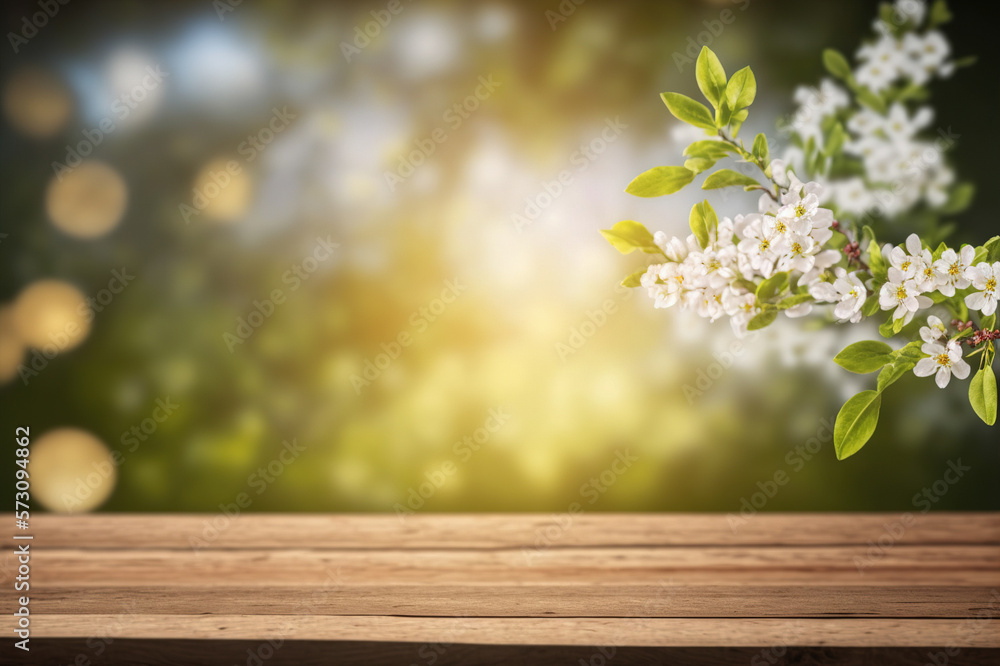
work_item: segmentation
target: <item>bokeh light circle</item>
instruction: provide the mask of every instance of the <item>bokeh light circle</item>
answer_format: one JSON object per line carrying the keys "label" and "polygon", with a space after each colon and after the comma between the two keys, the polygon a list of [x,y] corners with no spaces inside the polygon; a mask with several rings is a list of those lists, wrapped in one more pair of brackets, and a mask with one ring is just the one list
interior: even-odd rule
{"label": "bokeh light circle", "polygon": [[24,355],[25,347],[16,328],[13,306],[0,307],[0,384],[8,382],[17,375],[17,370]]}
{"label": "bokeh light circle", "polygon": [[193,186],[193,206],[207,219],[215,222],[226,223],[236,222],[246,214],[250,205],[253,188],[253,182],[245,166],[230,158],[217,158],[206,163],[196,176]]}
{"label": "bokeh light circle", "polygon": [[79,513],[93,510],[102,504],[114,490],[117,479],[117,468],[111,453],[104,443],[88,432],[74,428],[60,428],[46,433],[32,442],[30,449],[29,474],[31,481],[32,498],[51,511],[59,513]]}
{"label": "bokeh light circle", "polygon": [[72,285],[58,280],[41,280],[31,284],[20,293],[16,300],[13,313],[15,329],[24,344],[45,351],[55,348],[58,353],[75,347],[85,340],[90,330],[91,312],[84,295]]}
{"label": "bokeh light circle", "polygon": [[24,134],[34,138],[46,138],[54,135],[64,127],[70,116],[73,108],[73,102],[70,93],[60,79],[48,72],[38,69],[28,68],[15,73],[6,83],[3,95],[3,107],[5,115],[12,126]]}
{"label": "bokeh light circle", "polygon": [[127,186],[117,170],[100,161],[88,160],[55,176],[49,185],[46,196],[46,207],[49,217],[55,226],[67,234],[80,238],[96,238],[112,230],[120,221],[125,211],[128,197]]}

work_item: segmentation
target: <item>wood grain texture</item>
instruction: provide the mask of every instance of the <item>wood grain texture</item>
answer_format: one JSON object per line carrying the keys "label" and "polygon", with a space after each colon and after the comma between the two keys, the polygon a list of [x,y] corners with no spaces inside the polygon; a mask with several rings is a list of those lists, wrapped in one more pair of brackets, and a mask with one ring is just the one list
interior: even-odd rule
{"label": "wood grain texture", "polygon": [[[346,641],[426,644],[623,646],[720,648],[784,645],[851,648],[954,646],[968,648],[1000,648],[1000,515],[987,513],[931,513],[904,520],[900,514],[761,514],[737,525],[726,515],[576,514],[569,523],[546,515],[414,515],[402,520],[388,515],[246,515],[224,521],[213,515],[138,515],[38,516],[32,523],[32,637],[70,640],[98,636],[142,641],[229,640]],[[8,582],[17,564],[7,549],[1,565]]]}
{"label": "wood grain texture", "polygon": [[994,513],[877,513],[851,514],[823,513],[795,514],[764,513],[743,519],[737,514],[583,514],[554,516],[545,514],[416,514],[403,517],[381,514],[244,514],[230,519],[220,514],[177,514],[152,516],[141,514],[106,514],[74,517],[40,514],[32,518],[37,545],[61,548],[102,547],[156,549],[191,549],[193,540],[201,541],[206,549],[262,549],[285,548],[299,536],[307,538],[309,547],[319,549],[479,549],[545,546],[556,548],[590,546],[615,547],[778,545],[856,545],[877,540],[890,524],[907,522],[904,541],[908,544],[1000,544],[1000,517]]}

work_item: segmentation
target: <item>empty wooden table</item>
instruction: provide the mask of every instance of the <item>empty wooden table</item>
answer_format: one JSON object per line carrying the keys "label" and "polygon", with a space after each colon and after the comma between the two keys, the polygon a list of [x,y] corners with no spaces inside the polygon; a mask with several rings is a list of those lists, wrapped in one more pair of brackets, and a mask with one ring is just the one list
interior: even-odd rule
{"label": "empty wooden table", "polygon": [[[404,663],[409,664],[541,662],[548,663],[782,663],[791,654],[825,663],[995,663],[1000,645],[1000,515],[994,513],[926,514],[760,514],[745,520],[717,514],[544,514],[380,515],[251,514],[34,516],[30,544],[30,655],[3,646],[16,662],[67,663]],[[11,590],[19,563],[7,548],[2,575]],[[17,620],[8,614],[9,638]]]}

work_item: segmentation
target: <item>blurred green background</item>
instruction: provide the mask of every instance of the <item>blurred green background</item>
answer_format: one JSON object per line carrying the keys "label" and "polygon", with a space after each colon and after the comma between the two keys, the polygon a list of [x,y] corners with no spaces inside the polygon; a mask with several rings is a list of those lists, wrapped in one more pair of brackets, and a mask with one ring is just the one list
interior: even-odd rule
{"label": "blurred green background", "polygon": [[[829,360],[845,345],[872,332],[798,321],[766,329],[721,366],[734,341],[729,326],[653,309],[645,294],[615,288],[640,260],[617,255],[596,232],[628,217],[669,233],[683,233],[697,187],[667,199],[639,200],[622,192],[631,177],[652,166],[677,163],[685,141],[657,94],[668,89],[696,95],[692,58],[706,40],[730,70],[750,64],[760,89],[744,134],[765,131],[774,147],[788,144],[774,123],[792,110],[792,90],[822,77],[820,52],[829,45],[850,54],[871,33],[875,2],[590,2],[563,16],[554,0],[546,3],[372,2],[361,3],[81,2],[63,6],[33,35],[3,51],[2,193],[0,252],[0,361],[3,433],[28,425],[34,442],[32,496],[51,510],[213,511],[245,492],[254,511],[565,511],[574,501],[589,510],[736,511],[782,469],[790,479],[762,505],[765,510],[919,510],[913,499],[960,459],[969,471],[935,497],[934,509],[1000,509],[998,437],[974,417],[961,382],[941,392],[931,382],[905,378],[887,397],[878,433],[859,455],[837,463],[826,427],[844,399],[874,379],[848,375]],[[933,87],[936,127],[949,127],[961,136],[951,156],[960,177],[980,185],[975,204],[959,217],[954,242],[981,242],[995,231],[1000,192],[991,184],[998,68],[995,5],[957,6],[947,33],[957,56],[977,54],[980,63]],[[25,19],[40,11],[37,2],[4,5],[4,31],[26,36]],[[753,195],[711,196],[721,215],[755,208]],[[4,479],[13,477],[12,453],[0,457]],[[92,144],[83,166],[68,150]],[[366,26],[376,37],[354,41]]]}

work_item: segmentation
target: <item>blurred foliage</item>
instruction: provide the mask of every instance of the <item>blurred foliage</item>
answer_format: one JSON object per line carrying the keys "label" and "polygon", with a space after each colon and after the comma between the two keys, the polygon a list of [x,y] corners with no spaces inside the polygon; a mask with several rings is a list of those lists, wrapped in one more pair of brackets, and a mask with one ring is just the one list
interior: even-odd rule
{"label": "blurred foliage", "polygon": [[[63,126],[43,139],[28,132],[8,103],[3,124],[0,301],[9,304],[37,280],[61,279],[94,299],[123,267],[136,278],[94,316],[85,341],[54,356],[27,384],[16,376],[1,387],[3,431],[30,424],[34,437],[67,425],[93,433],[120,457],[116,486],[103,510],[213,511],[245,490],[253,496],[252,510],[389,511],[445,475],[419,509],[565,511],[573,501],[593,510],[735,510],[780,468],[792,479],[765,507],[769,510],[904,510],[958,458],[973,468],[934,508],[996,509],[997,445],[967,409],[954,409],[966,396],[905,380],[884,406],[881,432],[862,454],[838,465],[828,441],[807,461],[794,450],[822,431],[855,381],[828,359],[848,341],[834,332],[822,349],[805,348],[793,329],[769,331],[761,351],[736,354],[729,370],[715,364],[733,342],[729,328],[666,316],[607,284],[636,268],[628,258],[608,257],[598,231],[625,216],[647,220],[668,231],[685,228],[691,199],[638,201],[622,192],[630,177],[676,151],[660,90],[693,91],[692,66],[673,56],[708,35],[724,61],[753,65],[761,89],[753,132],[774,130],[761,122],[790,111],[792,87],[820,78],[822,46],[851,50],[874,16],[873,3],[626,2],[582,5],[553,28],[544,12],[558,3],[407,3],[349,63],[342,49],[385,3],[243,3],[221,17],[210,2],[68,4],[17,52],[4,52],[0,85],[33,68],[64,82],[74,109]],[[118,225],[98,238],[78,238],[53,225],[45,206],[56,163],[111,111],[116,92],[159,63],[169,75],[93,152],[127,183],[127,207]],[[999,92],[960,75],[941,86],[938,121],[971,138]],[[948,31],[981,58],[981,71],[996,71],[996,40],[986,35],[992,8],[958,12]],[[958,220],[957,241],[984,237],[998,205],[996,188],[981,187],[982,195]],[[228,159],[240,164],[239,182],[223,187],[215,204],[185,222],[181,204],[193,205]],[[385,175],[439,127],[446,136],[403,183],[390,190]],[[225,338],[278,288],[286,299],[231,353]],[[456,126],[443,115],[491,75],[500,85]],[[267,127],[277,108],[296,117],[249,161],[240,146]],[[584,490],[626,449],[637,460],[590,502]],[[295,288],[287,276],[327,237],[340,245]],[[353,380],[403,333],[411,340],[367,387]],[[972,178],[989,170],[972,142],[960,141],[955,153],[960,174]],[[292,439],[305,449],[257,494],[261,475]],[[465,440],[487,424],[492,409],[509,416],[470,456]],[[13,2],[3,8],[10,31],[37,9],[31,2]],[[615,117],[628,126],[597,152],[595,141]],[[152,418],[159,398],[179,405],[162,423]],[[450,279],[467,286],[451,303],[438,302]],[[717,36],[710,30],[724,9],[736,16]],[[527,226],[514,223],[534,202],[542,210]],[[690,405],[683,387],[706,386]],[[0,462],[6,479],[14,465],[10,455]],[[61,102],[49,91],[42,109]],[[571,174],[553,197],[562,170]]]}

